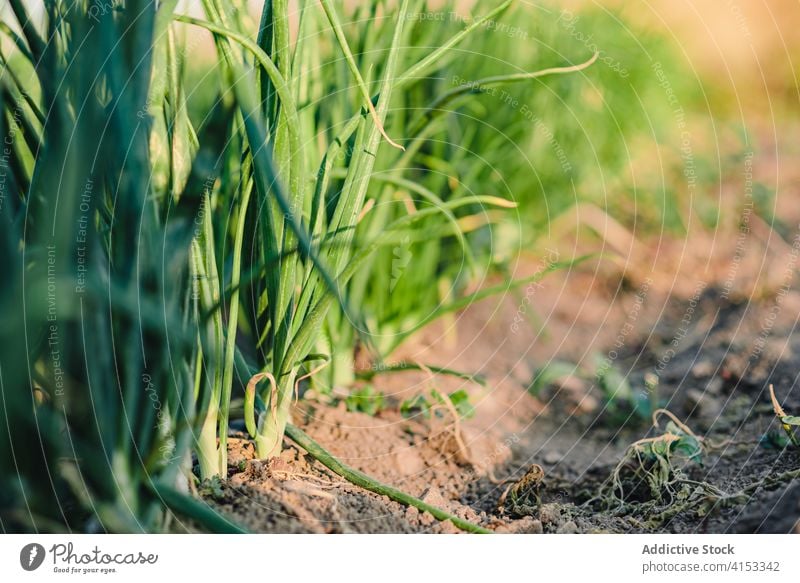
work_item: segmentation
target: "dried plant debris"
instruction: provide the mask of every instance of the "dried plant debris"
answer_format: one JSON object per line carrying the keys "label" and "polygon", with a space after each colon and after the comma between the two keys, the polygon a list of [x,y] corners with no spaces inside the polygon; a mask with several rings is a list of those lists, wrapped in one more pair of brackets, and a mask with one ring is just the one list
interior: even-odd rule
{"label": "dried plant debris", "polygon": [[544,481],[545,473],[542,467],[537,464],[532,464],[521,479],[509,485],[500,497],[498,504],[498,510],[501,514],[506,513],[519,516],[531,515],[541,504],[540,490]]}
{"label": "dried plant debris", "polygon": [[771,383],[769,387],[772,405],[776,416],[781,424],[782,428],[787,435],[792,444],[796,447],[800,447],[800,441],[796,435],[796,429],[794,428],[800,427],[800,416],[795,416],[787,415],[781,405],[778,401],[774,391],[774,387]]}

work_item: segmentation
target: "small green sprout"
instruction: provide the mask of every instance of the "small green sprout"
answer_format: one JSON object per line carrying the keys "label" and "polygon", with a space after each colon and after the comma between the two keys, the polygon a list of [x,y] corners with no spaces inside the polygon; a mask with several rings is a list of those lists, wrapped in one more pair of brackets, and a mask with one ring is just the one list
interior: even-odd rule
{"label": "small green sprout", "polygon": [[402,402],[400,408],[401,413],[405,418],[417,414],[422,414],[427,420],[433,415],[437,417],[443,417],[445,410],[453,410],[460,419],[468,419],[475,415],[475,408],[470,402],[468,393],[462,389],[448,394],[444,394],[436,389],[431,389],[429,398],[421,394],[415,396]]}
{"label": "small green sprout", "polygon": [[350,394],[344,401],[349,412],[360,412],[372,416],[376,415],[385,408],[385,399],[383,393],[379,392],[371,385],[365,385],[364,387],[354,390]]}
{"label": "small green sprout", "polygon": [[211,498],[218,501],[223,500],[225,495],[219,475],[215,475],[210,478],[202,481],[199,487],[199,491],[202,496]]}

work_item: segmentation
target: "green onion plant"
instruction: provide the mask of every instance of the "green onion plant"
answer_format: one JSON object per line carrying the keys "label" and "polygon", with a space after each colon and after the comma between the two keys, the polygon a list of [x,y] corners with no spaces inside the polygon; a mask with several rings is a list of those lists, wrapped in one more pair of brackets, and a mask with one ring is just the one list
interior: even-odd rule
{"label": "green onion plant", "polygon": [[[356,5],[328,0],[266,0],[255,15],[244,0],[202,0],[202,13],[181,14],[177,0],[124,0],[109,11],[88,0],[47,0],[42,24],[35,23],[22,0],[9,0],[8,20],[0,25],[0,132],[3,138],[0,256],[9,274],[0,289],[0,305],[8,319],[0,334],[0,415],[14,431],[0,431],[0,519],[5,530],[155,531],[170,528],[173,516],[186,516],[214,531],[242,530],[189,495],[196,478],[228,477],[227,446],[235,395],[244,395],[243,421],[261,459],[280,454],[285,433],[335,471],[367,488],[429,511],[429,506],[341,464],[290,422],[291,404],[305,385],[349,387],[355,381],[357,353],[379,364],[417,330],[476,301],[528,283],[525,279],[466,291],[493,268],[496,232],[527,193],[512,180],[497,180],[497,167],[511,174],[513,163],[498,155],[526,129],[507,112],[491,120],[493,89],[523,86],[539,90],[548,77],[584,70],[598,57],[586,50],[575,61],[557,56],[511,71],[496,71],[488,55],[475,67],[462,57],[481,51],[490,56],[498,37],[492,29],[515,9],[513,0],[477,3],[478,17],[452,21],[435,30],[413,16],[433,9],[426,0],[377,0]],[[204,73],[195,61],[202,30],[212,34],[215,52]],[[425,366],[428,370],[470,378],[470,374]],[[453,523],[475,532],[483,530],[458,519]],[[440,9],[456,13],[460,6],[451,1]]]}

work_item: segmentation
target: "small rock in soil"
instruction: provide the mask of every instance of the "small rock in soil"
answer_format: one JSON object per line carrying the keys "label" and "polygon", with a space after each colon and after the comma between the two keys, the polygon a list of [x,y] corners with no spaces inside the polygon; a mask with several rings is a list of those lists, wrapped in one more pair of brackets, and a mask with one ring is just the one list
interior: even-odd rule
{"label": "small rock in soil", "polygon": [[441,533],[446,534],[458,534],[462,531],[454,525],[451,521],[447,520],[439,523]]}
{"label": "small rock in soil", "polygon": [[249,475],[245,472],[241,472],[233,475],[229,480],[231,486],[235,488],[240,487],[244,485],[251,479]]}
{"label": "small rock in soil", "polygon": [[527,516],[509,523],[490,524],[489,527],[493,527],[495,532],[499,533],[514,534],[543,534],[544,530],[541,521],[528,516]]}
{"label": "small rock in soil", "polygon": [[548,504],[543,504],[540,509],[539,514],[539,518],[544,525],[557,524],[561,521],[561,511],[560,506],[556,503],[550,503]]}
{"label": "small rock in soil", "polygon": [[575,534],[579,533],[577,525],[574,521],[569,521],[561,525],[557,530],[557,534]]}
{"label": "small rock in soil", "polygon": [[575,405],[572,412],[577,415],[583,415],[592,413],[596,411],[600,408],[600,401],[592,395],[586,393]]}
{"label": "small rock in soil", "polygon": [[423,526],[430,526],[437,522],[436,518],[433,515],[426,511],[421,514],[419,519],[419,523]]}
{"label": "small rock in soil", "polygon": [[248,440],[230,437],[227,444],[228,454],[228,467],[241,471],[248,461],[256,459],[255,449],[253,443]]}
{"label": "small rock in soil", "polygon": [[419,520],[420,511],[417,507],[409,506],[406,510],[405,516],[408,521],[413,524]]}
{"label": "small rock in soil", "polygon": [[716,368],[711,361],[701,361],[694,365],[691,370],[692,375],[696,378],[705,378],[709,377],[714,374],[715,368]]}
{"label": "small rock in soil", "polygon": [[724,385],[724,381],[721,377],[717,376],[710,380],[706,386],[706,392],[715,395],[719,395],[722,393],[722,389]]}
{"label": "small rock in soil", "polygon": [[280,459],[287,463],[290,463],[298,460],[298,451],[293,448],[286,448],[281,451],[279,455]]}
{"label": "small rock in soil", "polygon": [[447,509],[449,505],[442,495],[438,489],[434,487],[429,487],[422,497],[422,501],[430,505],[438,507],[443,509]]}
{"label": "small rock in soil", "polygon": [[404,476],[412,476],[420,473],[425,469],[425,465],[424,461],[418,452],[414,448],[406,447],[394,453],[394,458],[395,465],[399,473]]}
{"label": "small rock in soil", "polygon": [[480,518],[473,508],[469,507],[470,506],[459,505],[452,513],[459,518],[460,518],[469,522],[477,523],[480,522]]}
{"label": "small rock in soil", "polygon": [[721,411],[722,407],[721,403],[711,395],[699,389],[688,389],[686,392],[686,401],[685,408],[687,413],[692,413],[696,416],[713,419],[717,417]]}
{"label": "small rock in soil", "polygon": [[544,454],[543,461],[548,464],[556,464],[561,461],[563,456],[557,451],[551,451]]}

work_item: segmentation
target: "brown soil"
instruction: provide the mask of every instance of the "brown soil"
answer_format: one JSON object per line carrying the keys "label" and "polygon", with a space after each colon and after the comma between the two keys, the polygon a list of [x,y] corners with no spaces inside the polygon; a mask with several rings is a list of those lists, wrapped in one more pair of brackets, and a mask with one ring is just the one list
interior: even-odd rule
{"label": "brown soil", "polygon": [[[481,373],[489,379],[488,389],[463,380],[412,372],[382,376],[375,384],[393,403],[434,386],[447,390],[467,388],[478,412],[456,429],[451,420],[405,419],[392,407],[374,417],[313,403],[302,403],[293,412],[294,421],[345,463],[471,521],[501,532],[791,532],[800,530],[800,482],[782,477],[774,484],[769,478],[800,468],[799,449],[770,447],[763,436],[778,429],[766,389],[771,382],[789,414],[800,414],[800,391],[796,387],[800,341],[792,334],[800,316],[800,292],[781,287],[780,275],[793,258],[788,244],[768,253],[755,234],[747,249],[768,263],[769,279],[738,277],[733,288],[719,288],[725,268],[704,287],[687,273],[651,272],[644,278],[640,269],[613,270],[606,261],[550,276],[543,287],[476,304],[454,319],[426,330],[396,354],[397,360],[434,364]],[[243,439],[232,439],[230,478],[208,500],[257,532],[457,532],[452,525],[350,485],[290,443],[279,460],[255,461],[252,444]],[[622,509],[587,502],[598,493],[631,443],[654,434],[647,419],[609,414],[607,400],[591,376],[602,356],[637,389],[644,386],[645,373],[659,371],[659,401],[708,443],[731,442],[707,451],[700,463],[682,468],[687,477],[732,493],[762,481],[763,486],[737,502],[703,509],[691,506],[657,522],[632,507]],[[545,470],[536,503],[499,510],[505,492],[536,463]],[[539,368],[556,360],[573,363],[576,372],[543,389],[537,400],[526,390]],[[534,294],[538,320],[510,331],[524,294]],[[703,259],[685,256],[677,271],[692,270]],[[540,261],[529,259],[517,274],[535,271]],[[670,282],[688,279],[693,285],[679,288]]]}

